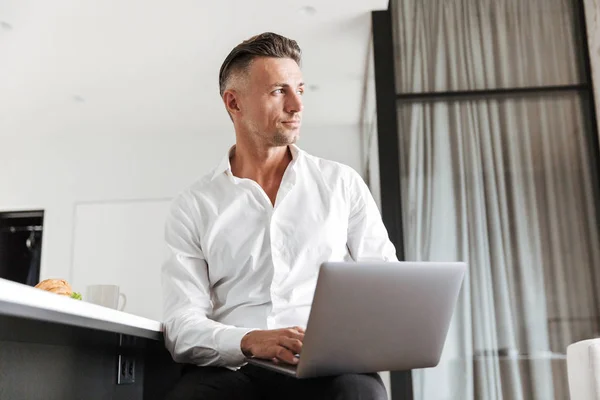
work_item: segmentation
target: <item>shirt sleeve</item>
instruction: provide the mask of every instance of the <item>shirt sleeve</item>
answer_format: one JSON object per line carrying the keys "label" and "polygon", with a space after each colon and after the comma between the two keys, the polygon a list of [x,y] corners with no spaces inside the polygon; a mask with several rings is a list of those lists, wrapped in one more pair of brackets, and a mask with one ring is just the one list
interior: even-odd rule
{"label": "shirt sleeve", "polygon": [[166,222],[165,235],[169,256],[162,268],[162,277],[165,345],[176,362],[195,364],[201,366],[221,366],[236,368],[244,364],[245,358],[241,350],[241,338],[253,329],[235,327],[216,322],[207,317],[212,309],[207,263],[199,244],[199,237],[192,213],[184,198],[179,198],[172,205]]}
{"label": "shirt sleeve", "polygon": [[369,189],[360,175],[354,170],[348,167],[348,171],[346,185],[346,191],[350,204],[350,208],[348,226],[348,235],[347,244],[352,258],[356,261],[376,260],[387,261],[397,261],[396,251],[394,246],[389,239],[388,233],[384,225],[378,208]]}

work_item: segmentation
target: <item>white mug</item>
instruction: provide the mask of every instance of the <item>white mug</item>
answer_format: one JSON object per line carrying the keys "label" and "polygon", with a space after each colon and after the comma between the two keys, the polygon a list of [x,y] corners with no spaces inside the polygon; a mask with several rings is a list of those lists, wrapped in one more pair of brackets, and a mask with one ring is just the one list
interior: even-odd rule
{"label": "white mug", "polygon": [[[91,285],[87,287],[85,301],[95,304],[114,309],[121,311],[124,310],[127,300],[125,294],[120,292],[119,286],[115,285]],[[122,297],[122,304],[119,308],[119,301]]]}

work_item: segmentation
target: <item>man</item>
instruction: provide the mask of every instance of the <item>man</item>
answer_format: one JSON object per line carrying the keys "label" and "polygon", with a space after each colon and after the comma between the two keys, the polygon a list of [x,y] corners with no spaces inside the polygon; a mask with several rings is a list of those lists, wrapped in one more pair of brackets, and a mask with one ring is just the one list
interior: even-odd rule
{"label": "man", "polygon": [[233,49],[221,67],[219,81],[221,97],[234,125],[236,142],[219,166],[177,197],[173,203],[166,225],[166,240],[172,254],[163,269],[165,332],[166,345],[175,361],[189,364],[184,375],[170,394],[168,399],[385,399],[386,393],[378,374],[357,374],[299,380],[246,364],[245,357],[254,357],[294,365],[298,361],[319,267],[322,262],[368,259],[396,260],[395,253],[370,192],[358,174],[347,166],[308,155],[294,145],[299,137],[303,107],[302,97],[304,85],[300,68],[300,49],[294,41],[273,33],[265,33],[247,40]]}

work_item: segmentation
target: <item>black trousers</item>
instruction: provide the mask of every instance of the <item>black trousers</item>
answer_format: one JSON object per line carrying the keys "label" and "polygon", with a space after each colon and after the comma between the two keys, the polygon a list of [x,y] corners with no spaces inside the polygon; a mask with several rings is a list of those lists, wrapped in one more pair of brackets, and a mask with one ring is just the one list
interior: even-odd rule
{"label": "black trousers", "polygon": [[215,367],[189,367],[185,369],[182,377],[168,395],[166,400],[235,400],[239,399],[250,400],[302,400],[307,399],[322,400],[387,400],[387,394],[382,381],[378,374],[349,374],[337,376],[307,379],[298,379],[250,365],[246,365],[237,371],[232,371],[225,368]]}

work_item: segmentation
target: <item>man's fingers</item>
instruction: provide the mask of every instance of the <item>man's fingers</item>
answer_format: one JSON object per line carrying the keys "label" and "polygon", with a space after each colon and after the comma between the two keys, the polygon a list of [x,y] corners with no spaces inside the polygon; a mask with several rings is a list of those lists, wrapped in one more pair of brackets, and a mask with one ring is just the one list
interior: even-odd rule
{"label": "man's fingers", "polygon": [[279,341],[279,344],[289,350],[294,354],[300,354],[302,349],[302,341],[298,339],[294,338],[286,337],[281,337]]}
{"label": "man's fingers", "polygon": [[284,336],[300,340],[301,341],[303,341],[304,337],[304,332],[300,332],[296,330],[293,328],[289,328],[284,331]]}
{"label": "man's fingers", "polygon": [[305,333],[305,329],[302,327],[298,326],[294,326],[293,329],[297,330],[299,332],[304,334]]}
{"label": "man's fingers", "polygon": [[276,354],[276,358],[279,360],[288,364],[295,365],[298,363],[298,358],[296,358],[292,352],[286,348],[280,346],[277,351]]}

